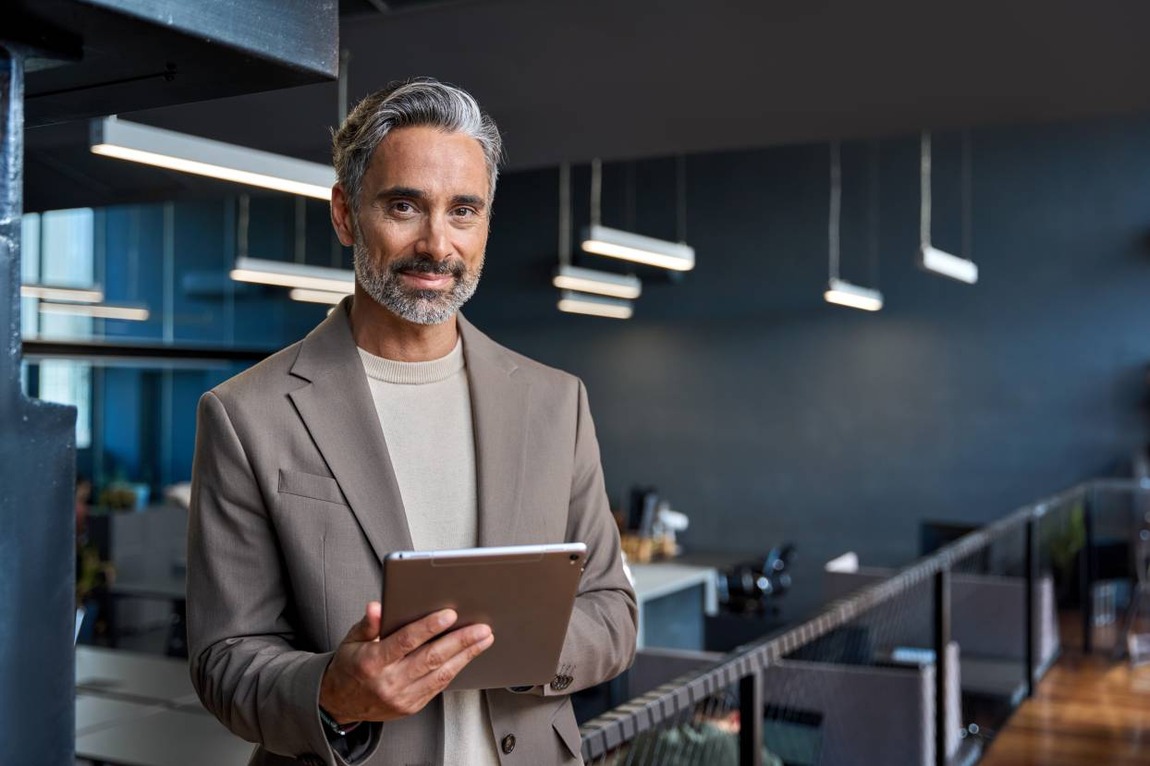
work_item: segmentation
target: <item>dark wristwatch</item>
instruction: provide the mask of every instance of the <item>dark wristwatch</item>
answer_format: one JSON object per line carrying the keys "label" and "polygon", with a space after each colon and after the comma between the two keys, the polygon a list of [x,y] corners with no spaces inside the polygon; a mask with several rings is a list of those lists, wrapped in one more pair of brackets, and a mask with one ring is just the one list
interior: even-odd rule
{"label": "dark wristwatch", "polygon": [[321,706],[317,706],[320,718],[326,732],[329,738],[336,737],[341,738],[345,737],[361,724],[359,721],[341,725],[328,713]]}

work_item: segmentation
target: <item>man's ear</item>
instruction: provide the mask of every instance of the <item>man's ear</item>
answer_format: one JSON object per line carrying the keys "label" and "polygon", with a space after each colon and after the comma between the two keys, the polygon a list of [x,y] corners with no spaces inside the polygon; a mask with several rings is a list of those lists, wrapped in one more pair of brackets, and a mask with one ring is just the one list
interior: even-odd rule
{"label": "man's ear", "polygon": [[348,197],[341,184],[337,182],[332,188],[330,209],[332,224],[339,240],[345,247],[353,246],[355,241],[354,214],[349,203]]}

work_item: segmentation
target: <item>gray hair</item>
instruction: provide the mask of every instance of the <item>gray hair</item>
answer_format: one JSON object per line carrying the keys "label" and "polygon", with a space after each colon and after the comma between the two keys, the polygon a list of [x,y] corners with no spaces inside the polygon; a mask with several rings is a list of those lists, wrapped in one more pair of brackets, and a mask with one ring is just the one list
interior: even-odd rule
{"label": "gray hair", "polygon": [[375,150],[393,128],[429,126],[463,134],[475,139],[482,148],[489,176],[488,202],[493,199],[503,152],[501,137],[493,120],[482,112],[475,98],[460,88],[429,78],[419,78],[393,83],[361,100],[333,134],[332,151],[335,170],[353,211],[357,211],[363,178]]}

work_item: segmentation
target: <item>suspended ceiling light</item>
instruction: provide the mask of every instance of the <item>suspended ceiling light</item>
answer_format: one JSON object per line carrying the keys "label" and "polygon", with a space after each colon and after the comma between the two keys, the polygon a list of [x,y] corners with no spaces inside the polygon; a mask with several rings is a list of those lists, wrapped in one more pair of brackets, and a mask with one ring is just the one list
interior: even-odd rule
{"label": "suspended ceiling light", "polygon": [[921,245],[919,252],[918,264],[923,269],[968,284],[975,284],[978,279],[978,266],[971,261],[940,250],[930,245]]}
{"label": "suspended ceiling light", "polygon": [[[582,231],[581,249],[586,252],[676,271],[689,271],[695,267],[695,253],[693,248],[683,242],[672,242],[603,226],[601,222],[601,188],[602,180],[600,160],[596,159],[592,163],[591,186],[590,225]],[[680,163],[678,183],[678,202],[677,217],[680,239],[685,241],[685,187],[684,172]]]}
{"label": "suspended ceiling light", "polygon": [[824,293],[824,297],[827,302],[868,311],[880,311],[883,306],[883,297],[879,291],[855,285],[844,280],[832,278],[829,282],[827,289]]}
{"label": "suspended ceiling light", "polygon": [[336,179],[334,171],[330,166],[177,132],[120,120],[114,116],[92,121],[91,126],[90,148],[93,153],[203,176],[330,201],[330,190]]}
{"label": "suspended ceiling light", "polygon": [[81,288],[53,286],[38,284],[22,284],[21,289],[21,296],[27,298],[38,298],[42,300],[61,301],[80,303],[101,303],[104,299],[103,291],[98,288]]}
{"label": "suspended ceiling light", "polygon": [[342,301],[350,293],[342,292],[334,292],[323,290],[318,290],[299,288],[292,288],[288,296],[294,301],[334,305]]}
{"label": "suspended ceiling light", "polygon": [[147,321],[151,313],[145,308],[110,305],[99,305],[72,303],[57,303],[41,300],[38,309],[42,313],[84,316],[103,319],[116,319],[134,321]]}
{"label": "suspended ceiling light", "polygon": [[[920,217],[920,245],[917,262],[923,270],[969,284],[976,284],[979,272],[978,266],[970,260],[935,248],[931,243],[932,183],[932,158],[931,133],[924,131],[921,138],[920,151],[920,180],[921,194]],[[970,184],[970,158],[969,133],[965,133],[963,143],[963,179],[962,184],[963,252],[969,252]]]}
{"label": "suspended ceiling light", "polygon": [[[825,302],[868,311],[880,311],[883,306],[883,296],[878,290],[859,286],[839,278],[840,253],[841,184],[841,147],[838,141],[831,143],[830,152],[830,205],[828,225],[828,247],[829,277],[828,286],[824,293]],[[871,202],[872,230],[876,228],[874,224],[876,197],[873,193],[873,180],[876,176],[874,162],[872,162],[872,198]],[[876,263],[872,257],[872,279]]]}
{"label": "suspended ceiling light", "polygon": [[557,305],[560,311],[611,318],[628,319],[632,316],[633,310],[630,302],[618,299],[580,293],[563,290]]}
{"label": "suspended ceiling light", "polygon": [[553,279],[553,285],[558,288],[596,294],[625,299],[635,299],[641,295],[641,281],[633,275],[623,275],[565,265],[560,265]]}
{"label": "suspended ceiling light", "polygon": [[693,248],[683,243],[671,242],[611,228],[600,225],[591,225],[585,229],[581,248],[587,252],[677,271],[689,271],[695,267],[695,253]]}
{"label": "suspended ceiling light", "polygon": [[293,288],[297,288],[331,292],[346,295],[354,292],[354,272],[349,270],[243,257],[238,257],[235,262],[235,268],[229,273],[233,280]]}

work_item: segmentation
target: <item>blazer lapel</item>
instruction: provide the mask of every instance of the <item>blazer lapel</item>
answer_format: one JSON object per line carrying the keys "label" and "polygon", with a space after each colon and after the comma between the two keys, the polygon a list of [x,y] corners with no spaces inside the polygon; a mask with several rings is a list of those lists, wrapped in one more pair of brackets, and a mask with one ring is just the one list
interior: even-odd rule
{"label": "blazer lapel", "polygon": [[393,551],[413,548],[403,503],[363,368],[352,336],[347,314],[350,299],[346,299],[303,342],[291,373],[311,382],[289,394],[300,416],[341,488],[366,537],[380,560]]}
{"label": "blazer lapel", "polygon": [[483,546],[499,545],[517,541],[516,529],[521,520],[519,502],[526,464],[528,420],[530,408],[530,386],[521,375],[516,375],[517,366],[509,354],[459,315],[458,319],[468,374],[476,451],[478,503],[478,545]]}

